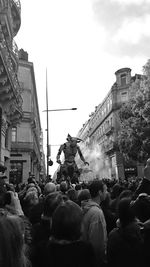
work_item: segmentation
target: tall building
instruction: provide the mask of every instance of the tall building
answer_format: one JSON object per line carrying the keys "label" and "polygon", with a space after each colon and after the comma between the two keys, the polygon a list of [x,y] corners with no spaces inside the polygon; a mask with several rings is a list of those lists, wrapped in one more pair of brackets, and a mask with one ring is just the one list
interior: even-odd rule
{"label": "tall building", "polygon": [[20,28],[21,22],[21,6],[19,0],[0,0],[0,164],[5,165],[7,168],[6,175],[9,175],[10,158],[11,140],[11,130],[13,126],[17,124],[20,120],[22,116],[22,105],[21,88],[19,83],[17,74],[18,68],[18,63],[19,59],[17,46],[14,40],[14,38],[17,34]]}
{"label": "tall building", "polygon": [[11,148],[10,171],[10,181],[18,183],[26,182],[30,175],[34,175],[36,180],[43,179],[44,173],[44,163],[43,142],[43,138],[40,119],[38,102],[36,86],[33,63],[28,61],[28,53],[21,49],[19,52],[19,62],[18,75],[19,83],[21,84],[22,92],[23,106],[22,104],[23,115],[20,124],[12,126],[11,141]]}
{"label": "tall building", "polygon": [[117,146],[117,138],[120,127],[118,111],[120,107],[130,99],[131,95],[131,91],[130,89],[132,84],[136,79],[141,80],[143,76],[139,74],[135,74],[135,76],[131,76],[131,68],[123,68],[115,71],[116,80],[104,100],[99,105],[95,107],[95,111],[91,113],[89,120],[85,123],[80,131],[79,130],[78,136],[86,142],[88,149],[93,149],[97,146],[99,151],[99,156],[98,160],[96,164],[99,164],[98,172],[101,177],[116,178],[124,178],[128,175],[137,175],[141,178],[142,172],[142,165],[132,166],[124,166],[123,162],[123,158]]}

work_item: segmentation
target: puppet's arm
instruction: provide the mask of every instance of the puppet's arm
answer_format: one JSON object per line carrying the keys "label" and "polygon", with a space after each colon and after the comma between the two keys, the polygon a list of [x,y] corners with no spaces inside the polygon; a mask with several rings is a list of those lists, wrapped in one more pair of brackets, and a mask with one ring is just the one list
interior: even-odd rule
{"label": "puppet's arm", "polygon": [[79,146],[77,147],[79,155],[82,161],[83,161],[85,165],[89,165],[89,163],[85,161],[85,159],[81,151]]}
{"label": "puppet's arm", "polygon": [[60,156],[63,150],[64,145],[61,145],[58,151],[56,158],[56,162],[59,164],[61,164]]}

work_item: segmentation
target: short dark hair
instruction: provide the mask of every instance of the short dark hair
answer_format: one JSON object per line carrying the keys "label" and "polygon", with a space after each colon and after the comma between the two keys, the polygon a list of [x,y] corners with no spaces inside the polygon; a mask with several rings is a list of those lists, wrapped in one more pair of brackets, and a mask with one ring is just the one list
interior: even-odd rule
{"label": "short dark hair", "polygon": [[83,189],[79,192],[78,199],[79,204],[81,207],[81,202],[85,200],[89,200],[91,197],[89,189]]}
{"label": "short dark hair", "polygon": [[52,218],[52,236],[57,239],[59,240],[63,240],[74,241],[79,239],[81,235],[81,229],[82,215],[82,211],[78,204],[77,204],[70,200],[68,200],[61,204],[59,205],[54,212]]}
{"label": "short dark hair", "polygon": [[61,194],[57,191],[58,192],[49,193],[46,197],[44,201],[43,214],[44,216],[51,217],[53,213],[57,207],[57,206],[63,202],[63,198],[62,194]]}
{"label": "short dark hair", "polygon": [[130,223],[134,221],[135,217],[135,213],[133,208],[131,204],[131,198],[127,197],[128,198],[123,198],[119,201],[118,206],[118,216],[123,227],[127,226]]}
{"label": "short dark hair", "polygon": [[96,197],[97,196],[99,191],[102,191],[103,193],[104,186],[103,188],[104,184],[102,181],[103,180],[94,179],[96,180],[94,180],[90,183],[88,187],[92,198]]}

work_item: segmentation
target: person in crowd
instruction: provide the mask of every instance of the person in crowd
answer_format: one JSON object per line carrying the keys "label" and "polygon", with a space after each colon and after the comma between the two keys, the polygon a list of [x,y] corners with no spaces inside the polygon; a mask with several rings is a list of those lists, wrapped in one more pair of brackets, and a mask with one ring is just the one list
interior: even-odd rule
{"label": "person in crowd", "polygon": [[57,192],[52,192],[54,193],[49,193],[46,197],[43,204],[43,213],[42,213],[40,222],[37,222],[39,223],[33,225],[32,230],[32,242],[33,246],[38,245],[38,243],[40,243],[44,241],[48,241],[49,237],[50,237],[52,220],[52,214],[59,204],[63,202],[63,198],[61,193]]}
{"label": "person in crowd", "polygon": [[26,245],[30,248],[31,243],[32,239],[31,232],[31,224],[29,220],[25,215],[22,208],[19,198],[17,193],[13,191],[7,191],[3,192],[3,199],[1,202],[0,216],[1,215],[10,216],[14,215],[20,218],[21,218],[25,228],[24,239]]}
{"label": "person in crowd", "polygon": [[81,207],[82,204],[82,201],[91,199],[91,197],[89,189],[83,189],[79,192],[78,197],[78,203]]}
{"label": "person in crowd", "polygon": [[33,190],[34,191],[31,191],[27,192],[24,198],[24,202],[23,209],[25,215],[29,218],[30,218],[31,211],[32,207],[34,207],[37,203],[38,205],[39,200],[37,192]]}
{"label": "person in crowd", "polygon": [[80,207],[74,201],[68,200],[58,206],[54,212],[52,218],[52,236],[48,243],[44,254],[42,259],[44,259],[42,267],[49,267],[47,266],[56,267],[74,267],[78,266],[87,267],[95,267],[95,259],[93,250],[91,244],[90,244],[81,240],[80,241],[81,233],[82,215],[82,211]]}
{"label": "person in crowd", "polygon": [[105,199],[106,195],[105,189],[106,189],[102,181],[100,180],[94,180],[90,183],[89,188],[91,198],[81,202],[81,206],[83,210],[83,214],[82,237],[83,240],[91,243],[94,250],[95,256],[96,256],[97,266],[105,266],[106,260],[106,248],[107,236],[106,223],[104,215],[102,210],[100,206],[101,201]]}
{"label": "person in crowd", "polygon": [[68,185],[66,181],[62,181],[60,184],[60,189],[61,193],[65,195],[66,194],[68,189],[69,189]]}
{"label": "person in crowd", "polygon": [[147,267],[150,266],[150,255],[149,251],[150,243],[150,196],[145,193],[140,193],[136,200],[132,202],[132,205],[136,216],[139,220],[142,223],[140,223],[142,230],[142,232],[144,240],[144,255],[143,260],[146,264]]}
{"label": "person in crowd", "polygon": [[43,213],[44,203],[46,196],[51,193],[56,192],[56,185],[52,182],[47,182],[44,187],[43,193],[42,191],[41,194],[38,198],[39,200],[34,206],[33,204],[31,208],[30,209],[29,217],[31,224],[32,222],[32,225],[36,224],[40,222],[42,213]]}
{"label": "person in crowd", "polygon": [[137,221],[135,215],[134,210],[132,207],[131,203],[131,198],[123,198],[119,201],[118,208],[118,216],[117,227],[110,232],[108,236],[107,249],[107,253],[108,267],[127,267],[125,266],[132,267],[143,267],[143,249],[144,243],[142,235],[140,230],[140,226]]}
{"label": "person in crowd", "polygon": [[131,190],[127,189],[123,189],[117,199],[116,208],[116,213],[115,211],[116,217],[117,219],[118,217],[118,207],[119,203],[122,198],[132,198],[133,196],[133,192]]}
{"label": "person in crowd", "polygon": [[150,195],[150,158],[148,158],[146,164],[145,168],[144,169],[144,176],[141,182],[137,188],[133,196],[134,200],[135,199],[137,198],[139,194],[144,193],[148,193],[146,194]]}
{"label": "person in crowd", "polygon": [[44,188],[44,194],[45,198],[49,193],[52,193],[56,191],[56,186],[53,182],[50,182],[46,183],[46,184]]}
{"label": "person in crowd", "polygon": [[118,202],[119,196],[121,192],[122,192],[124,188],[118,183],[115,183],[112,188],[111,193],[110,191],[111,200],[110,207],[112,212],[116,213]]}
{"label": "person in crowd", "polygon": [[13,215],[14,216],[0,216],[0,266],[3,267],[30,267],[31,265],[25,253],[24,246],[24,229],[23,229],[21,220],[20,218]]}
{"label": "person in crowd", "polygon": [[74,188],[70,188],[67,192],[67,195],[68,199],[69,199],[73,201],[78,204],[78,197],[77,192]]}
{"label": "person in crowd", "polygon": [[106,223],[107,235],[114,227],[115,229],[116,225],[117,216],[115,212],[112,212],[111,208],[110,207],[111,200],[110,195],[110,194],[107,190],[105,199],[101,201],[100,205],[103,211]]}

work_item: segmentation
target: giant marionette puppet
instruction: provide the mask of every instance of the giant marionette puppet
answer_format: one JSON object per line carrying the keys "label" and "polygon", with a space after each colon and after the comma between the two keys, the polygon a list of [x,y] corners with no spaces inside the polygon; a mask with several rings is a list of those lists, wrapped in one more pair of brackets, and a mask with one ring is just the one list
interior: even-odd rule
{"label": "giant marionette puppet", "polygon": [[[71,137],[68,133],[67,140],[65,143],[61,145],[58,151],[56,159],[58,161],[56,162],[60,164],[60,169],[58,173],[57,174],[57,182],[62,182],[60,181],[65,180],[72,183],[78,183],[79,181],[78,179],[80,175],[80,172],[75,161],[75,157],[77,153],[77,151],[79,155],[81,160],[83,161],[85,165],[89,165],[89,163],[85,161],[79,146],[77,144],[83,140],[80,139],[75,137]],[[60,156],[63,151],[64,155],[64,162],[63,165],[60,159]]]}

